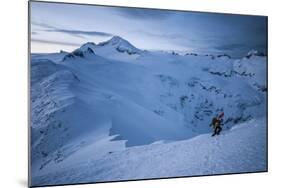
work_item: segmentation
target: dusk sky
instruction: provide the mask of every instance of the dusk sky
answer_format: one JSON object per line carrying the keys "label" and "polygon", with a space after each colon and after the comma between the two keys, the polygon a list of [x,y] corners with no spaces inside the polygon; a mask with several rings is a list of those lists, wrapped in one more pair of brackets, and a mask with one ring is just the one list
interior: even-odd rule
{"label": "dusk sky", "polygon": [[57,52],[61,50],[71,51],[77,48],[83,44],[90,41],[96,43],[107,40],[116,35],[121,37],[127,40],[138,48],[150,50],[172,50],[205,54],[210,53],[219,54],[226,53],[236,57],[244,56],[250,49],[256,49],[266,53],[267,45],[267,21],[266,17],[256,16],[247,16],[220,14],[159,10],[96,6],[81,5],[54,3],[31,2],[31,53],[39,52],[43,53],[52,52]]}

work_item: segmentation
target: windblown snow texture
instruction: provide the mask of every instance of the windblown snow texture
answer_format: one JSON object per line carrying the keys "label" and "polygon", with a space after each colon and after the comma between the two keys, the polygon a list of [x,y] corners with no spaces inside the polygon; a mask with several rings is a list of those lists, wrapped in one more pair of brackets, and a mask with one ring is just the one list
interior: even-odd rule
{"label": "windblown snow texture", "polygon": [[[184,55],[180,55],[174,52],[154,52],[138,49],[124,39],[116,36],[108,41],[97,44],[87,43],[72,52],[62,52],[50,54],[32,54],[31,59],[31,164],[32,186],[41,185],[78,183],[111,181],[214,174],[263,171],[267,170],[266,110],[267,92],[266,78],[267,56],[254,50],[241,59],[232,59],[229,55],[214,56],[188,53]],[[211,137],[212,130],[209,125],[213,117],[222,110],[225,114],[223,130],[221,136]]]}

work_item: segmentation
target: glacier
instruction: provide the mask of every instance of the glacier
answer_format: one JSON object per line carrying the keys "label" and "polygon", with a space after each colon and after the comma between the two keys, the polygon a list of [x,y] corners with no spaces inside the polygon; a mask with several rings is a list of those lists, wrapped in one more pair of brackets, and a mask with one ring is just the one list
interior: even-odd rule
{"label": "glacier", "polygon": [[[144,179],[246,172],[267,171],[267,165],[267,57],[263,54],[253,50],[240,59],[234,58],[227,55],[215,55],[187,53],[181,55],[175,52],[142,50],[137,48],[123,38],[116,36],[109,40],[98,44],[90,42],[71,52],[67,52],[31,54],[30,70],[31,78],[31,166],[32,186],[41,185],[115,181],[134,179]],[[213,116],[222,111],[225,113],[223,130],[220,136],[210,137],[212,130],[209,125]]]}

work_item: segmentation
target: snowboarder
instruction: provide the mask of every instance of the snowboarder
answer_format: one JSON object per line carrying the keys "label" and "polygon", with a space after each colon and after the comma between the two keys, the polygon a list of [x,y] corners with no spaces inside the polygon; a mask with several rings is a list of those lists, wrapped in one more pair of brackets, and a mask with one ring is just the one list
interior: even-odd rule
{"label": "snowboarder", "polygon": [[210,126],[213,126],[214,132],[212,135],[212,136],[219,135],[222,129],[221,127],[222,125],[223,120],[224,112],[221,113],[217,116],[212,119],[212,124],[211,122]]}

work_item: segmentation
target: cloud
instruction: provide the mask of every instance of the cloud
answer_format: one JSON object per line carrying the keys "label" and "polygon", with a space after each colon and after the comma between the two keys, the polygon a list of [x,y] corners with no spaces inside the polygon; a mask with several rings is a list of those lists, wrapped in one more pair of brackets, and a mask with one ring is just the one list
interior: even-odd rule
{"label": "cloud", "polygon": [[76,30],[60,29],[49,29],[44,31],[53,32],[57,32],[69,34],[77,36],[75,35],[82,35],[95,36],[108,37],[113,36],[113,34],[107,33],[106,32],[92,31]]}
{"label": "cloud", "polygon": [[33,22],[30,24],[37,26],[43,27],[44,28],[55,29],[57,28],[48,24],[35,22]]}
{"label": "cloud", "polygon": [[82,45],[78,43],[65,42],[57,41],[48,40],[36,39],[31,39],[31,42],[45,43],[50,44],[63,45],[70,46],[74,46],[76,47]]}
{"label": "cloud", "polygon": [[82,36],[93,36],[108,37],[113,36],[113,34],[104,32],[94,31],[76,30],[67,29],[63,29],[43,23],[32,22],[32,26],[33,25],[39,26],[44,28],[43,31],[50,32],[56,32],[68,34],[79,38],[85,38]]}
{"label": "cloud", "polygon": [[233,50],[242,49],[246,47],[246,46],[247,45],[238,43],[234,43],[232,44],[222,44],[214,46],[215,49],[220,50],[224,50],[229,51]]}
{"label": "cloud", "polygon": [[136,31],[132,31],[135,33],[140,33],[150,37],[155,37],[163,39],[180,39],[184,38],[184,36],[180,34],[176,33],[154,33],[147,31],[142,30],[138,30]]}
{"label": "cloud", "polygon": [[170,15],[172,12],[167,10],[149,9],[131,8],[119,8],[117,10],[121,16],[128,18],[143,19],[160,20],[165,19],[170,16]]}

